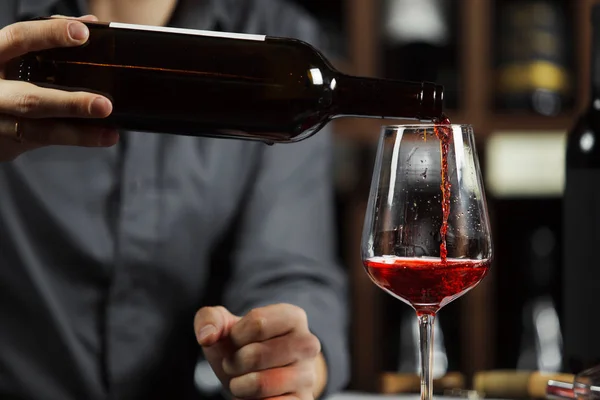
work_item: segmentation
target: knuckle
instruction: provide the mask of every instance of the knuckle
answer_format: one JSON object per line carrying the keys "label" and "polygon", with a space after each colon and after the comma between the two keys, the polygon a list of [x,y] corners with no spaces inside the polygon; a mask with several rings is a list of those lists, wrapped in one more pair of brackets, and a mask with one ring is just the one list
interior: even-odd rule
{"label": "knuckle", "polygon": [[316,357],[319,353],[321,349],[320,341],[313,335],[311,334],[297,340],[294,345],[294,349],[296,354],[297,360],[303,360],[310,359]]}
{"label": "knuckle", "polygon": [[249,330],[254,334],[259,336],[265,332],[266,319],[261,311],[257,309],[252,309],[248,314],[248,318]]}
{"label": "knuckle", "polygon": [[49,25],[49,33],[48,38],[52,41],[57,45],[69,44],[71,41],[70,37],[68,33],[68,25],[69,21],[59,20],[53,21]]}
{"label": "knuckle", "polygon": [[299,395],[298,399],[301,400],[315,400],[315,398],[313,396],[311,391],[306,391],[306,392]]}
{"label": "knuckle", "polygon": [[250,310],[247,315],[250,320],[255,320],[260,319],[263,315],[263,314],[260,309],[256,308],[251,310]]}
{"label": "knuckle", "polygon": [[297,321],[303,323],[307,323],[308,319],[306,312],[304,309],[298,306],[294,305],[289,305],[290,313],[292,317],[293,318]]}
{"label": "knuckle", "polygon": [[244,369],[251,370],[255,370],[261,368],[263,363],[264,354],[261,348],[258,344],[251,344],[246,346],[240,350],[240,358],[241,364]]}
{"label": "knuckle", "polygon": [[267,383],[262,374],[257,372],[253,372],[242,376],[231,379],[229,383],[229,391],[234,395],[232,396],[248,398],[249,397],[253,398],[258,397],[267,390]]}
{"label": "knuckle", "polygon": [[321,344],[319,340],[315,335],[312,334],[305,339],[304,348],[304,355],[308,357],[315,357],[320,353],[321,349]]}
{"label": "knuckle", "polygon": [[0,31],[0,40],[6,43],[10,47],[22,48],[24,45],[24,41],[26,36],[23,28],[23,24],[18,23],[7,26]]}
{"label": "knuckle", "polygon": [[70,115],[76,116],[89,114],[88,112],[88,108],[87,104],[88,102],[86,97],[82,95],[77,96],[71,96],[65,101],[64,106],[65,112]]}
{"label": "knuckle", "polygon": [[19,114],[24,115],[28,115],[33,113],[39,108],[41,101],[40,97],[34,94],[30,93],[24,93],[17,96],[16,103],[16,110]]}
{"label": "knuckle", "polygon": [[214,310],[220,313],[226,313],[229,311],[223,306],[216,306],[215,305]]}
{"label": "knuckle", "polygon": [[253,382],[251,389],[254,396],[260,396],[268,391],[269,385],[268,379],[267,379],[265,374],[255,372],[251,374]]}
{"label": "knuckle", "polygon": [[316,372],[315,370],[311,368],[306,371],[304,375],[304,382],[305,387],[313,387],[315,386],[317,381],[316,376]]}
{"label": "knuckle", "polygon": [[295,307],[296,313],[298,319],[304,322],[306,322],[308,321],[308,317],[306,311],[303,309],[299,307]]}
{"label": "knuckle", "polygon": [[305,362],[297,364],[295,372],[297,385],[301,389],[300,392],[302,392],[302,389],[308,389],[314,387],[317,381],[316,370],[311,362]]}

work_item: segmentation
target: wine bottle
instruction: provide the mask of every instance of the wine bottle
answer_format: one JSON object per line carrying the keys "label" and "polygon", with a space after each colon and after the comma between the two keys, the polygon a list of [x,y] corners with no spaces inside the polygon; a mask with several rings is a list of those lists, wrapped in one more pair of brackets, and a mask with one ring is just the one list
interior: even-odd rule
{"label": "wine bottle", "polygon": [[568,58],[566,19],[560,2],[556,0],[504,0],[500,6],[497,36],[498,44],[496,105],[499,109],[514,110],[531,110],[536,113],[547,116],[554,116],[570,106],[571,99],[570,88],[570,75],[567,62]]}
{"label": "wine bottle", "polygon": [[[556,234],[550,226],[542,223],[536,226],[527,234],[529,255],[525,268],[526,295],[527,297],[521,308],[522,318],[522,325],[518,327],[521,332],[521,344],[516,370],[539,370],[547,373],[560,371],[562,367],[562,341],[559,316],[556,307],[556,302],[553,293],[553,283],[557,270],[555,263],[557,252]],[[548,204],[552,199],[542,198],[529,201],[537,203],[537,207],[548,211]]]}
{"label": "wine bottle", "polygon": [[405,79],[419,81],[435,81],[444,85],[444,103],[447,108],[456,108],[459,77],[457,72],[455,26],[456,19],[454,14],[457,7],[456,0],[385,0],[382,4],[384,8],[382,15],[382,65],[384,77],[394,79]]}
{"label": "wine bottle", "polygon": [[439,118],[442,113],[443,88],[433,83],[390,80],[351,76],[338,72],[317,49],[305,42],[289,38],[113,23],[85,22],[90,30],[89,40],[80,47],[51,49],[29,54],[13,61],[7,71],[7,78],[27,81],[42,86],[73,90],[86,90],[106,95],[113,103],[113,112],[107,119],[95,121],[123,129],[150,132],[260,140],[268,142],[294,142],[310,137],[331,120],[341,116],[401,118],[427,120]]}
{"label": "wine bottle", "polygon": [[592,15],[592,20],[591,93],[587,108],[568,133],[566,156],[566,182],[564,195],[563,212],[564,236],[563,285],[564,351],[565,369],[573,373],[577,373],[587,368],[600,364],[600,318],[598,318],[598,293],[600,286],[600,267],[598,249],[600,245],[600,80],[600,5],[594,5]]}

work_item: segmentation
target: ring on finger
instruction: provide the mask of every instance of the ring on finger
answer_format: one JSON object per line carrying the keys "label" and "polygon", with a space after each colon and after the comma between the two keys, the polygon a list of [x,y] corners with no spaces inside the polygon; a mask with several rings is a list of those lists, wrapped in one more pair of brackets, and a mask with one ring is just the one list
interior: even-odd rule
{"label": "ring on finger", "polygon": [[23,127],[20,119],[18,118],[17,118],[14,125],[14,138],[13,136],[14,141],[18,142],[19,143],[23,143],[24,139],[23,134]]}

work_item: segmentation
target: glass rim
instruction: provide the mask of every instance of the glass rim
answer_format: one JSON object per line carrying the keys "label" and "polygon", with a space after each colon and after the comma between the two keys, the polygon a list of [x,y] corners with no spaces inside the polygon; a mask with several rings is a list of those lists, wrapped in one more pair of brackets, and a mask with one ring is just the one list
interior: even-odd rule
{"label": "glass rim", "polygon": [[421,124],[402,124],[382,125],[381,129],[384,130],[392,129],[390,130],[407,129],[414,129],[433,128],[441,126],[449,126],[453,128],[459,127],[462,128],[468,128],[472,129],[474,125],[470,124],[460,123],[454,124],[452,123],[448,125],[444,125],[433,123],[423,123]]}

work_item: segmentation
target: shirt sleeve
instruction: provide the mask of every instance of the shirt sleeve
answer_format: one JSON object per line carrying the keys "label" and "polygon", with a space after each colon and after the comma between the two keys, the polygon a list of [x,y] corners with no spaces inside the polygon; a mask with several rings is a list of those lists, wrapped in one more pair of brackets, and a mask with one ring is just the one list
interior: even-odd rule
{"label": "shirt sleeve", "polygon": [[224,294],[225,305],[232,311],[241,315],[253,308],[276,303],[290,303],[303,308],[307,313],[310,330],[320,339],[328,367],[328,381],[324,395],[331,394],[343,388],[347,382],[349,371],[347,344],[347,275],[337,262],[334,231],[331,133],[327,127],[312,137],[301,142],[290,144],[280,144],[264,149],[254,184],[245,204],[245,210],[237,233],[239,244],[232,255],[231,275]]}

